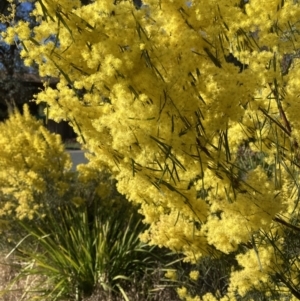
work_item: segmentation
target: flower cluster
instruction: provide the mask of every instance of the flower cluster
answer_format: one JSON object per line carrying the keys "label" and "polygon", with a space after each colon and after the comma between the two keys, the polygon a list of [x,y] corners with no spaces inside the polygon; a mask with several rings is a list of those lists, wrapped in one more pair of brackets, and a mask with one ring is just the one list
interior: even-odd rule
{"label": "flower cluster", "polygon": [[56,194],[60,197],[64,195],[69,187],[68,182],[69,177],[68,172],[71,167],[71,162],[69,156],[65,151],[59,135],[49,133],[44,126],[31,115],[26,104],[23,109],[23,114],[16,111],[11,115],[9,119],[0,125],[1,136],[0,139],[0,164],[1,168],[0,177],[0,193],[1,197],[0,206],[0,211],[1,217],[14,216],[21,219],[26,218],[32,219],[39,211],[42,207],[44,203],[36,201],[43,196],[52,195],[54,199]]}

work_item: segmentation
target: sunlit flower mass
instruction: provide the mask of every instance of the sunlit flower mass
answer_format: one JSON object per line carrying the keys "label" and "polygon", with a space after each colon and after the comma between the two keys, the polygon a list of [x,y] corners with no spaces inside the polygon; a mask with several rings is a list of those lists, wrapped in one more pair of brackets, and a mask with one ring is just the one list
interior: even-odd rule
{"label": "sunlit flower mass", "polygon": [[[79,1],[59,0],[42,0],[37,2],[33,14],[39,24],[31,29],[26,21],[18,23],[3,34],[5,41],[12,44],[18,36],[23,45],[22,56],[26,64],[38,64],[40,76],[59,77],[56,90],[45,83],[45,89],[36,95],[36,101],[48,103],[49,117],[57,121],[67,120],[78,134],[79,140],[88,151],[89,165],[92,170],[108,169],[118,181],[118,190],[131,201],[140,205],[140,210],[150,227],[142,236],[143,241],[184,253],[186,261],[194,263],[205,256],[235,253],[240,269],[232,271],[227,297],[219,300],[234,300],[236,291],[242,296],[252,289],[273,289],[273,275],[285,274],[284,252],[286,235],[284,225],[299,225],[299,114],[300,110],[299,91],[300,81],[299,54],[300,7],[297,1],[266,0],[170,1],[145,0],[138,8],[130,1],[97,0],[83,7]],[[37,190],[44,190],[44,184],[29,157],[27,161],[15,154],[14,161],[32,166],[23,186],[35,186]],[[19,208],[26,205],[26,213],[30,214],[30,191],[24,189],[19,197]],[[289,274],[294,275],[300,272],[298,254],[290,259]],[[199,300],[182,288],[179,293],[188,300]],[[21,133],[14,136],[13,148],[23,139]],[[298,287],[297,277],[289,277],[291,287]],[[202,300],[218,300],[208,293]],[[191,278],[197,280],[200,274],[192,273]],[[13,181],[14,171],[5,181]],[[44,43],[49,35],[57,37]],[[1,136],[0,143],[6,145],[5,138]],[[12,210],[7,204],[2,210]],[[50,168],[55,179],[59,176]],[[286,65],[287,56],[293,59]],[[25,143],[37,143],[33,139]],[[0,173],[8,174],[9,169]]]}

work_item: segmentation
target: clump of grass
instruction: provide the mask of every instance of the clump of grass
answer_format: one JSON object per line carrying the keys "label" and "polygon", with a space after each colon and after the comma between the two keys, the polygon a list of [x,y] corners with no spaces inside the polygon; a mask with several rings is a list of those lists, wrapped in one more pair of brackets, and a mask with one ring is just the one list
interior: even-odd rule
{"label": "clump of grass", "polygon": [[151,247],[139,240],[139,236],[146,228],[136,210],[126,202],[121,203],[112,199],[110,205],[108,201],[103,202],[98,198],[85,201],[81,204],[75,204],[71,202],[64,202],[57,206],[45,206],[45,216],[33,222],[24,220],[17,223],[26,234],[9,253],[8,259],[14,257],[19,263],[14,274],[7,280],[9,284],[4,292],[10,294],[21,284],[22,295],[17,294],[19,300],[70,300],[74,301],[107,300],[158,300],[162,297],[166,300],[175,300],[176,293],[172,287],[166,288],[161,285],[164,278],[163,268],[159,268],[166,259],[166,251]]}
{"label": "clump of grass", "polygon": [[132,214],[129,219],[124,218],[124,212],[120,213],[115,212],[111,216],[105,217],[101,215],[101,209],[98,204],[94,204],[93,212],[85,205],[79,207],[69,204],[61,207],[54,211],[49,208],[46,216],[37,224],[28,225],[20,221],[21,226],[27,231],[29,237],[41,251],[37,252],[33,249],[23,246],[23,240],[16,248],[19,260],[25,263],[20,273],[14,280],[24,279],[31,275],[47,276],[47,286],[41,289],[41,282],[31,292],[32,298],[44,300],[80,300],[91,295],[97,286],[110,296],[117,292],[127,299],[123,286],[126,282],[130,282],[133,278],[142,275],[143,271],[154,259],[151,255],[151,249],[139,241],[138,237],[143,228],[140,221],[135,219]]}
{"label": "clump of grass", "polygon": [[[95,175],[94,180],[85,181],[79,179],[76,173],[70,179],[70,191],[60,199],[55,195],[48,194],[41,213],[33,220],[25,219],[21,221],[14,219],[0,242],[2,250],[2,272],[0,272],[0,299],[5,301],[20,300],[51,300],[84,301],[107,300],[115,301],[122,300],[143,300],[147,301],[164,300],[174,301],[178,300],[174,284],[165,283],[165,264],[177,258],[166,250],[155,247],[151,247],[139,240],[139,236],[146,228],[142,221],[137,209],[115,190],[115,182],[108,175],[102,172],[99,176]],[[13,238],[9,244],[6,239]]]}

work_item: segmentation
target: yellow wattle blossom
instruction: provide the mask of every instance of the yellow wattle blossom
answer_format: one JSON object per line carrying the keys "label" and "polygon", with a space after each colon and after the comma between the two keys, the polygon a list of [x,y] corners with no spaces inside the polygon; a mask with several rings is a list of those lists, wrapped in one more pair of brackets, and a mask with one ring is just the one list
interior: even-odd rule
{"label": "yellow wattle blossom", "polygon": [[165,272],[165,277],[172,280],[176,280],[177,278],[177,274],[176,270],[167,270],[166,274]]}
{"label": "yellow wattle blossom", "polygon": [[202,299],[204,301],[217,301],[217,300],[214,296],[213,294],[209,293],[208,293],[204,295]]}
{"label": "yellow wattle blossom", "polygon": [[198,280],[199,276],[199,271],[195,270],[193,271],[191,271],[189,275],[190,278],[195,281]]}
{"label": "yellow wattle blossom", "polygon": [[32,220],[42,207],[42,203],[36,200],[41,199],[43,195],[52,194],[54,198],[56,193],[61,196],[64,195],[68,188],[69,177],[68,172],[71,167],[71,163],[70,158],[64,149],[59,136],[48,132],[42,124],[30,115],[29,108],[25,105],[23,109],[23,115],[16,110],[5,122],[0,124],[0,129],[2,134],[0,138],[0,163],[1,167],[0,178],[0,195],[2,199],[0,203],[1,210],[7,214],[12,215],[16,214],[16,217],[22,219],[26,217]]}
{"label": "yellow wattle blossom", "polygon": [[179,296],[182,300],[185,300],[188,295],[187,288],[185,287],[180,287],[182,288],[177,288],[177,292]]}
{"label": "yellow wattle blossom", "polygon": [[231,277],[231,281],[230,290],[236,290],[243,297],[249,290],[254,288],[259,289],[264,287],[264,284],[270,283],[270,277],[277,272],[274,268],[277,264],[281,264],[278,257],[277,259],[271,246],[261,246],[257,250],[253,248],[244,254],[237,255],[237,259],[242,270],[233,272]]}

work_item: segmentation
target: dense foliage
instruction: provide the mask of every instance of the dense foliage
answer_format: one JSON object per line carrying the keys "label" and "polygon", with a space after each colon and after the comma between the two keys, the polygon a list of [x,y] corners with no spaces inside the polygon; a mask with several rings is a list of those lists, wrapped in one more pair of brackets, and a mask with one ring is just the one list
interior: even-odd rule
{"label": "dense foliage", "polygon": [[9,119],[0,124],[1,135],[0,142],[1,153],[0,158],[1,169],[0,173],[1,197],[1,206],[0,217],[5,220],[11,215],[15,215],[21,219],[26,218],[33,219],[37,213],[42,214],[44,203],[50,198],[61,197],[66,194],[71,182],[71,176],[70,171],[72,163],[69,156],[65,151],[59,135],[49,133],[43,125],[30,115],[28,107],[26,105],[22,116],[18,111],[11,115]]}
{"label": "dense foliage", "polygon": [[[3,37],[7,43],[14,43],[16,35],[23,43],[22,57],[27,65],[38,64],[40,76],[58,77],[60,81],[56,90],[48,86],[36,96],[37,102],[46,102],[49,107],[49,116],[55,120],[68,120],[78,134],[80,141],[89,152],[90,165],[95,169],[107,168],[118,181],[118,190],[134,202],[140,204],[144,220],[150,227],[142,236],[144,241],[184,253],[187,261],[196,263],[206,256],[234,255],[227,288],[220,293],[207,294],[203,300],[234,300],[260,290],[269,297],[277,298],[277,292],[299,299],[299,244],[296,238],[299,234],[299,101],[298,84],[300,71],[298,63],[300,6],[296,0],[239,1],[235,0],[205,1],[164,1],[148,0],[137,6],[129,1],[111,1],[97,0],[84,7],[79,1],[57,0],[39,0],[33,13],[39,25],[31,29],[27,22],[21,22],[9,28]],[[191,296],[183,288],[180,296],[189,300],[200,300]]]}

